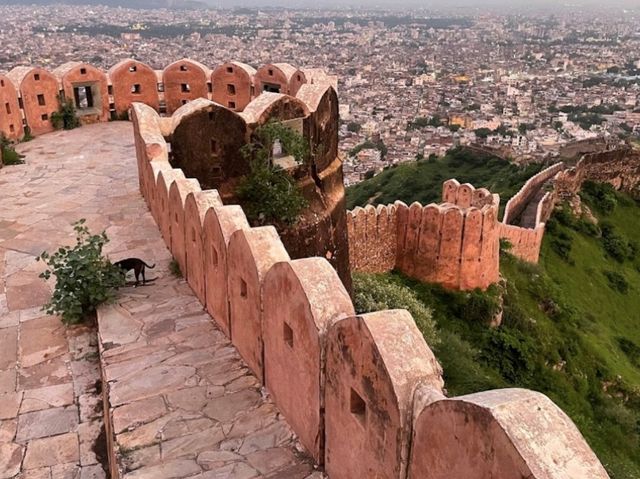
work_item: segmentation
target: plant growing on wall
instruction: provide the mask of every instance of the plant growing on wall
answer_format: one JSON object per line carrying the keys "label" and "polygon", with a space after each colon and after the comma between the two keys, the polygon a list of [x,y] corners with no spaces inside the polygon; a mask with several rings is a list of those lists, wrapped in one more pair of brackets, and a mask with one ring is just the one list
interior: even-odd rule
{"label": "plant growing on wall", "polygon": [[70,130],[80,126],[80,122],[76,114],[75,106],[71,100],[65,98],[61,95],[58,96],[59,106],[58,111],[51,114],[51,123],[55,129],[61,129]]}
{"label": "plant growing on wall", "polygon": [[297,221],[302,211],[308,204],[300,189],[291,176],[279,166],[275,164],[273,152],[275,143],[279,141],[283,152],[293,157],[298,164],[305,162],[309,156],[308,146],[302,136],[295,131],[279,123],[269,122],[257,129],[254,134],[253,141],[242,148],[241,152],[244,158],[250,162],[250,172],[241,182],[237,190],[238,197],[249,220],[253,224],[272,224],[290,226]]}
{"label": "plant growing on wall", "polygon": [[10,140],[2,134],[0,137],[0,148],[2,152],[2,156],[0,160],[0,166],[5,165],[12,165],[23,164],[24,162],[23,160],[24,156],[16,152]]}
{"label": "plant growing on wall", "polygon": [[102,253],[104,245],[109,241],[104,230],[101,234],[91,235],[85,224],[86,220],[82,219],[73,224],[76,235],[76,244],[72,246],[65,246],[52,253],[44,252],[36,259],[44,261],[48,268],[39,276],[47,281],[52,275],[56,277],[56,284],[51,300],[42,308],[49,314],[61,314],[62,321],[67,324],[73,324],[78,323],[95,311],[98,306],[113,299],[117,288],[125,284],[125,277],[121,269],[111,263]]}

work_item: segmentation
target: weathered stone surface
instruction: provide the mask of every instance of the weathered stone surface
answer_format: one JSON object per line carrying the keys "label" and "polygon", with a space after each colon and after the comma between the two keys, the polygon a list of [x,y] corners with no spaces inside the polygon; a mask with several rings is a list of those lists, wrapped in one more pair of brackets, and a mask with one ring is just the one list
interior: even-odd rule
{"label": "weathered stone surface", "polygon": [[79,447],[77,434],[73,433],[66,434],[34,440],[28,444],[23,465],[24,469],[33,469],[48,466],[54,466],[69,463],[76,463],[79,459]]}
{"label": "weathered stone surface", "polygon": [[128,428],[137,426],[155,420],[167,412],[163,398],[159,395],[151,398],[146,399],[118,407],[113,412],[113,424],[115,432],[119,433]]}
{"label": "weathered stone surface", "polygon": [[32,389],[24,391],[23,399],[20,409],[21,414],[34,411],[56,407],[60,407],[69,405],[74,403],[73,386],[70,382],[58,385],[50,386],[40,388]]}
{"label": "weathered stone surface", "polygon": [[22,397],[22,392],[14,392],[0,395],[0,420],[12,419],[17,416],[21,401]]}
{"label": "weathered stone surface", "polygon": [[26,413],[19,416],[18,422],[17,441],[23,441],[57,435],[75,430],[78,424],[77,409],[74,407],[62,407]]}
{"label": "weathered stone surface", "polygon": [[11,479],[20,471],[23,454],[23,447],[14,443],[9,442],[7,443],[0,443],[0,479]]}
{"label": "weathered stone surface", "polygon": [[57,317],[48,316],[26,322],[22,325],[20,333],[20,343],[19,354],[21,367],[27,368],[64,354],[68,349],[64,326]]}
{"label": "weathered stone surface", "polygon": [[168,461],[155,466],[143,468],[125,475],[123,479],[178,479],[191,476],[201,471],[201,469],[194,460],[187,460],[182,459],[178,460]]}

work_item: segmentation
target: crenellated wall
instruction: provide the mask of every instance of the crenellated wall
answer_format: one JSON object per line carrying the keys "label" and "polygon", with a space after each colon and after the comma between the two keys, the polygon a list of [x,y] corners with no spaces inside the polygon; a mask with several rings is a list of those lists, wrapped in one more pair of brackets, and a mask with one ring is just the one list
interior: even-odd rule
{"label": "crenellated wall", "polygon": [[[470,396],[447,399],[443,394],[442,370],[408,312],[398,310],[356,315],[348,293],[334,270],[323,257],[290,260],[276,231],[270,227],[250,228],[238,206],[223,206],[214,192],[202,192],[198,183],[191,183],[189,194],[169,194],[189,184],[182,171],[170,167],[164,134],[170,126],[147,105],[133,104],[133,117],[140,189],[173,255],[184,255],[185,275],[203,304],[263,382],[305,448],[332,479],[376,477],[386,479],[463,477],[467,479],[502,478],[571,479],[604,478],[608,475],[573,424],[548,398],[530,391],[516,390],[487,391]],[[455,225],[464,224],[462,211],[494,211],[494,203],[466,208],[453,204],[444,207],[443,222],[449,211]],[[183,221],[175,221],[175,213],[182,207]],[[464,205],[467,197],[458,195],[455,200]],[[107,406],[107,422],[112,421],[112,412]],[[413,214],[422,213],[422,208],[413,207]],[[450,237],[446,227],[442,236]]]}
{"label": "crenellated wall", "polygon": [[560,171],[564,169],[564,164],[560,162],[553,165],[543,170],[526,181],[519,191],[507,202],[502,221],[506,224],[513,224],[524,211],[528,204],[533,200],[540,189],[544,184],[550,180]]}
{"label": "crenellated wall", "polygon": [[13,141],[22,139],[27,125],[31,134],[38,135],[52,131],[51,114],[58,110],[58,96],[62,95],[73,102],[79,119],[83,124],[125,118],[133,102],[140,102],[150,106],[159,113],[171,115],[186,103],[198,99],[212,100],[230,110],[242,112],[250,102],[264,91],[280,93],[295,97],[303,85],[327,84],[337,88],[335,78],[319,70],[307,70],[308,75],[302,70],[285,63],[268,64],[257,70],[250,66],[239,62],[228,62],[212,69],[194,60],[182,59],[167,66],[164,70],[158,71],[139,61],[132,59],[124,59],[105,72],[87,63],[68,62],[51,71],[39,67],[21,66],[15,68],[5,75],[0,75],[0,132]]}
{"label": "crenellated wall", "polygon": [[477,189],[469,184],[460,184],[455,180],[448,180],[443,185],[443,203],[424,206],[417,202],[409,206],[401,202],[385,206],[357,208],[347,213],[351,265],[352,271],[372,273],[380,273],[396,269],[411,277],[422,281],[440,284],[448,288],[462,290],[485,289],[499,280],[499,229],[497,219],[499,197],[484,189]]}

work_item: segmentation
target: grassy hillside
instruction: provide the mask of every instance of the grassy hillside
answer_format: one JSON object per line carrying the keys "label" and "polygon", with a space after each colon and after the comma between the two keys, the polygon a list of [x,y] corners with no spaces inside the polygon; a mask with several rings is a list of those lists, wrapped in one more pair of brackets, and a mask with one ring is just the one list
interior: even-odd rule
{"label": "grassy hillside", "polygon": [[[459,293],[446,291],[437,286],[421,284],[396,273],[376,276],[374,280],[401,288],[407,287],[418,301],[431,309],[439,337],[433,347],[444,368],[446,386],[450,395],[459,395],[494,388],[518,386],[537,390],[549,395],[574,421],[614,479],[640,479],[640,290],[640,206],[628,197],[598,185],[590,185],[584,194],[585,202],[590,204],[599,221],[598,227],[584,219],[574,217],[567,208],[560,210],[549,223],[543,246],[540,264],[536,266],[524,263],[504,252],[501,259],[501,271],[507,283],[486,292]],[[497,310],[500,292],[504,298],[503,323],[494,330],[486,325]],[[432,337],[434,332],[428,329],[427,336]]]}
{"label": "grassy hillside", "polygon": [[541,169],[541,165],[532,165],[525,167],[519,167],[509,162],[494,157],[472,154],[463,149],[451,150],[444,158],[426,159],[389,168],[374,178],[347,188],[347,203],[348,209],[369,204],[388,204],[400,199],[408,204],[414,201],[418,201],[425,205],[434,202],[440,202],[442,197],[442,183],[451,178],[455,178],[462,183],[472,183],[476,188],[487,187],[491,192],[500,194],[503,204],[518,191],[525,181]]}

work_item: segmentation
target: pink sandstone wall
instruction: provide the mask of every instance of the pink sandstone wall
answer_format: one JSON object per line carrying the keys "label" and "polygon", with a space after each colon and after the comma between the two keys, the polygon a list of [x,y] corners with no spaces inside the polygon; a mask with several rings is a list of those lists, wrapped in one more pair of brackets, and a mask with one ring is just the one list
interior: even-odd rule
{"label": "pink sandstone wall", "polygon": [[341,320],[329,332],[327,343],[326,388],[325,394],[326,434],[325,466],[327,474],[333,479],[371,478],[375,477],[401,479],[405,477],[411,430],[413,393],[419,384],[427,384],[437,391],[442,391],[441,368],[408,313],[399,310],[373,313]]}
{"label": "pink sandstone wall", "polygon": [[349,240],[349,255],[352,271],[356,271],[368,273],[380,273],[389,271],[395,268],[397,242],[396,205],[374,207],[370,205],[364,208],[356,208],[352,211],[347,211],[347,228]]}
{"label": "pink sandstone wall", "polygon": [[[226,333],[260,378],[263,362],[267,389],[316,462],[322,463],[331,478],[455,478],[476,479],[495,478],[524,477],[539,479],[583,478],[604,479],[608,476],[570,420],[544,396],[527,391],[516,393],[493,391],[457,398],[445,399],[440,366],[407,311],[385,311],[354,317],[353,307],[333,269],[323,257],[290,261],[277,235],[271,227],[249,228],[239,206],[212,206],[205,211],[202,238],[207,306],[219,325],[229,325],[224,313],[225,303],[232,319]],[[155,209],[159,226],[169,248],[172,244],[170,214],[167,206],[172,183],[185,181],[180,170],[168,169],[156,135],[165,125],[146,116],[143,105],[133,105],[135,139],[139,163],[152,163],[139,169],[141,189],[151,209]],[[187,247],[186,277],[197,275],[203,265],[190,265]],[[202,211],[186,216],[201,222]],[[407,218],[396,225],[406,234]],[[423,207],[413,207],[413,213],[421,218]],[[228,291],[218,287],[228,279]],[[475,208],[475,215],[489,207]],[[196,186],[190,197],[202,191]],[[445,211],[457,211],[448,204]],[[430,208],[439,215],[440,207]]]}
{"label": "pink sandstone wall", "polygon": [[170,222],[169,232],[171,240],[170,245],[170,249],[185,279],[188,279],[186,264],[185,225],[185,216],[184,207],[187,195],[199,190],[199,184],[197,180],[190,178],[185,179],[177,179],[170,185],[169,192],[169,208]]}
{"label": "pink sandstone wall", "polygon": [[544,395],[521,389],[507,389],[484,392],[450,399],[437,399],[416,410],[409,478],[424,479],[478,478],[513,478],[578,479],[608,477],[606,472],[568,417]]}
{"label": "pink sandstone wall", "polygon": [[531,201],[542,185],[551,179],[560,171],[565,168],[563,163],[557,163],[543,170],[528,180],[522,187],[517,194],[512,197],[507,203],[503,217],[503,223],[508,224],[513,222],[522,212],[529,201]]}
{"label": "pink sandstone wall", "polygon": [[265,227],[242,229],[233,233],[229,242],[227,259],[228,265],[228,286],[231,338],[244,360],[261,382],[264,380],[262,326],[262,287],[267,272],[275,263],[289,260],[289,256],[274,227]]}
{"label": "pink sandstone wall", "polygon": [[228,245],[233,233],[242,229],[248,229],[249,225],[245,215],[241,208],[235,204],[221,207],[209,209],[205,217],[203,229],[205,258],[205,273],[206,309],[227,336],[231,338],[231,330],[229,313],[228,274]]}
{"label": "pink sandstone wall", "polygon": [[22,116],[18,100],[18,93],[16,88],[7,76],[0,74],[0,131],[7,139],[16,140],[22,139],[24,135],[22,120]]}
{"label": "pink sandstone wall", "polygon": [[440,284],[446,287],[460,290],[485,289],[499,280],[499,230],[497,220],[499,198],[485,189],[477,189],[468,184],[460,185],[455,179],[443,183],[443,204],[431,204],[424,207],[416,202],[409,207],[401,202],[385,206],[358,208],[348,212],[347,221],[352,272],[381,273],[396,269],[411,277],[422,281]]}
{"label": "pink sandstone wall", "polygon": [[325,351],[326,335],[330,327],[337,321],[355,314],[350,298],[335,270],[322,258],[308,258],[275,264],[265,278],[263,290],[264,314],[263,318],[265,371],[265,384],[282,412],[302,443],[318,464],[323,463],[323,439],[324,381]]}
{"label": "pink sandstone wall", "polygon": [[205,273],[206,264],[205,259],[203,225],[207,211],[216,207],[223,207],[217,190],[196,191],[189,192],[186,198],[184,207],[185,259],[185,269],[188,273],[187,279],[189,284],[203,306],[206,306],[206,296]]}
{"label": "pink sandstone wall", "polygon": [[524,228],[500,223],[500,238],[505,239],[511,244],[511,248],[509,252],[520,259],[534,264],[538,263],[542,242],[544,235],[545,227],[544,223],[540,224],[534,229]]}

